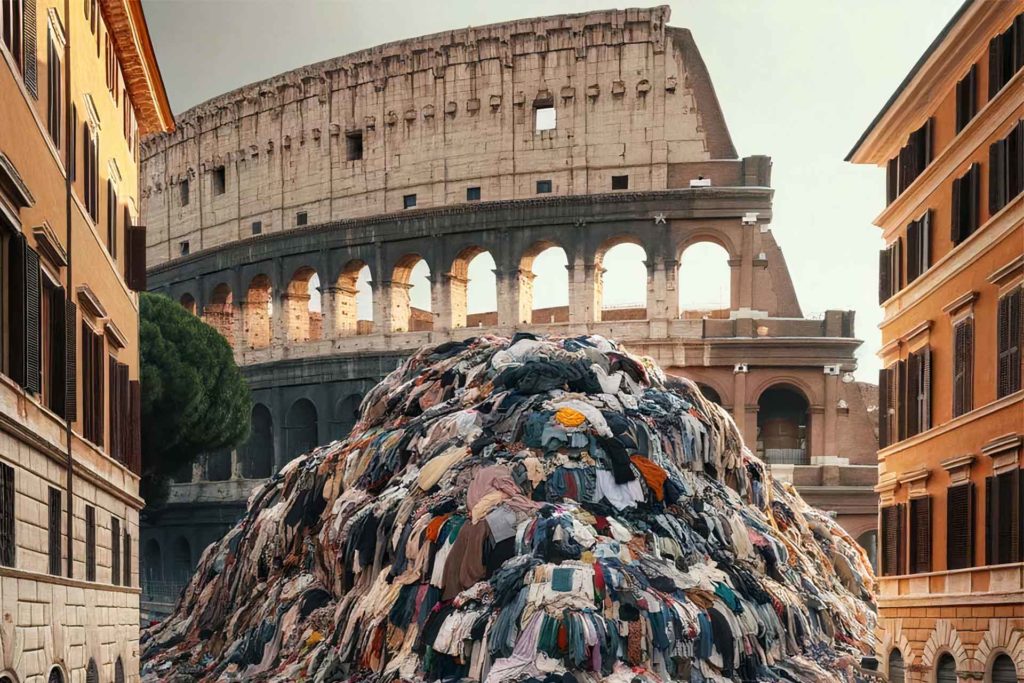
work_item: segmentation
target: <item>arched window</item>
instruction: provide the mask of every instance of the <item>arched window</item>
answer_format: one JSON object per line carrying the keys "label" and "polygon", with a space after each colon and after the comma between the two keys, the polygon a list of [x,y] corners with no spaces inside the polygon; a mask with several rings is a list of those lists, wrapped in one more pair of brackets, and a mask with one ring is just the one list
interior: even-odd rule
{"label": "arched window", "polygon": [[646,264],[647,254],[641,245],[632,242],[616,241],[599,251],[595,259],[595,277],[596,297],[601,303],[601,321],[643,320],[647,318],[647,268]]}
{"label": "arched window", "polygon": [[373,328],[373,296],[371,286],[371,272],[369,266],[361,260],[355,259],[346,264],[337,280],[337,290],[334,295],[335,321],[335,331],[338,336],[348,336],[371,333]]}
{"label": "arched window", "polygon": [[179,584],[183,584],[187,583],[191,576],[193,567],[192,562],[191,546],[188,540],[184,536],[179,536],[174,542],[172,546],[170,573],[170,580],[175,583]]}
{"label": "arched window", "polygon": [[699,242],[688,247],[682,254],[680,258],[677,281],[680,317],[695,319],[710,317],[728,318],[731,302],[731,272],[728,252],[717,244],[710,242]]}
{"label": "arched window", "polygon": [[478,247],[471,247],[462,251],[452,264],[449,281],[452,328],[490,326],[497,325],[497,291],[494,259],[490,253]]}
{"label": "arched window", "polygon": [[240,449],[244,477],[252,479],[266,478],[271,476],[274,462],[273,427],[273,420],[268,407],[260,403],[254,403],[251,418],[251,429],[249,438],[245,445]]}
{"label": "arched window", "polygon": [[805,465],[810,463],[807,449],[809,429],[808,420],[809,406],[802,394],[787,386],[771,387],[763,392],[758,402],[758,452],[762,459],[771,464],[782,464]]}
{"label": "arched window", "polygon": [[286,451],[286,456],[289,460],[297,456],[313,450],[318,444],[317,410],[312,402],[304,398],[300,398],[293,403],[287,413],[285,421]]}
{"label": "arched window", "polygon": [[953,656],[947,652],[940,657],[935,668],[936,683],[957,683],[956,666]]}
{"label": "arched window", "polygon": [[357,421],[359,408],[362,400],[362,396],[358,394],[353,394],[338,401],[335,407],[335,411],[332,423],[332,439],[345,439],[351,431]]}
{"label": "arched window", "polygon": [[248,286],[244,308],[244,328],[247,346],[252,349],[265,348],[270,345],[271,333],[271,321],[273,310],[271,281],[267,275],[256,275]]}
{"label": "arched window", "polygon": [[13,681],[9,676],[3,675],[4,676],[0,676],[0,683],[13,683]]}
{"label": "arched window", "polygon": [[233,296],[229,284],[221,283],[214,288],[210,302],[204,307],[203,316],[204,321],[216,330],[233,346],[234,342],[233,330],[234,324],[234,315]]}
{"label": "arched window", "polygon": [[114,683],[125,683],[125,672],[123,662],[121,657],[119,656],[115,663],[115,668]]}
{"label": "arched window", "polygon": [[[63,673],[59,667],[54,666],[49,673],[47,683],[64,683],[64,677]],[[6,678],[0,679],[0,683],[6,683],[10,681],[10,679],[5,677]]]}
{"label": "arched window", "polygon": [[568,260],[564,249],[549,242],[538,242],[525,253],[521,260],[517,283],[517,321],[526,324],[548,324],[568,321],[569,282],[568,277]]}
{"label": "arched window", "polygon": [[857,539],[858,544],[866,551],[870,562],[873,569],[877,570],[877,530],[873,529],[862,533]]}
{"label": "arched window", "polygon": [[155,539],[150,538],[145,544],[141,561],[140,571],[144,582],[147,585],[163,579],[163,562],[161,550],[159,542]]}
{"label": "arched window", "polygon": [[1007,654],[1000,654],[995,659],[992,664],[990,679],[992,683],[1017,683],[1018,679],[1016,668],[1012,659]]}
{"label": "arched window", "polygon": [[715,389],[708,385],[703,383],[696,383],[702,395],[708,400],[720,406],[722,405],[722,400],[719,394]]}
{"label": "arched window", "polygon": [[416,254],[411,254],[402,258],[394,268],[390,293],[390,312],[393,332],[422,331],[433,329],[433,319],[431,303],[430,268],[426,261]]}
{"label": "arched window", "polygon": [[905,683],[905,672],[904,661],[901,653],[899,649],[894,649],[889,653],[888,664],[888,677],[889,683]]}
{"label": "arched window", "polygon": [[206,475],[205,479],[208,481],[225,481],[231,479],[231,451],[226,449],[222,449],[206,455]]}
{"label": "arched window", "polygon": [[90,658],[87,666],[86,675],[86,683],[99,683],[99,674],[97,665],[94,659]]}
{"label": "arched window", "polygon": [[288,340],[294,342],[316,341],[322,337],[322,324],[321,301],[319,288],[320,282],[319,277],[315,270],[309,267],[302,267],[294,273],[285,293],[283,304]]}
{"label": "arched window", "polygon": [[194,297],[190,293],[185,293],[180,297],[179,304],[187,311],[193,315],[196,315],[197,311],[197,303]]}

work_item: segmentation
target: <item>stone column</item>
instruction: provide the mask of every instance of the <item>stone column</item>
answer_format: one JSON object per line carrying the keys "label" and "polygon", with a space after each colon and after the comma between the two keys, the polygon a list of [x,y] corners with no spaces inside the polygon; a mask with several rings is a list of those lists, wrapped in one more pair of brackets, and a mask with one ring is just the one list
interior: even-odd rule
{"label": "stone column", "polygon": [[517,317],[516,324],[532,324],[532,317],[534,298],[533,284],[535,276],[532,270],[516,269],[512,274],[515,280],[515,308]]}
{"label": "stone column", "polygon": [[586,323],[601,321],[601,309],[603,286],[603,278],[604,270],[599,264],[589,263],[584,265],[584,272],[583,295],[579,301],[582,308],[582,321]]}
{"label": "stone column", "polygon": [[295,342],[301,342],[308,341],[310,337],[309,308],[310,294],[291,294],[286,292],[281,295],[282,310],[280,315],[275,317],[283,321],[285,335],[283,339]]}
{"label": "stone column", "polygon": [[753,260],[755,255],[753,251],[753,235],[751,230],[745,226],[741,226],[742,244],[741,262],[739,274],[739,305],[741,309],[753,309]]}
{"label": "stone column", "polygon": [[340,296],[338,287],[321,285],[320,289],[321,299],[321,318],[322,331],[321,338],[326,339],[331,339],[337,337],[338,323],[338,301]]}
{"label": "stone column", "polygon": [[585,327],[587,320],[586,293],[587,289],[586,270],[582,258],[578,257],[572,262],[567,264],[568,276],[569,321],[571,325]]}
{"label": "stone column", "polygon": [[392,281],[383,282],[382,293],[383,312],[382,329],[383,333],[399,333],[409,331],[409,324],[411,313],[410,294],[411,284]]}
{"label": "stone column", "polygon": [[244,309],[241,301],[231,304],[232,314],[232,325],[231,323],[232,345],[233,349],[236,354],[245,347],[244,316]]}
{"label": "stone column", "polygon": [[663,262],[664,284],[663,305],[663,313],[665,318],[671,321],[679,318],[680,314],[679,303],[679,284],[678,280],[679,264],[678,260],[672,259],[665,259]]}
{"label": "stone column", "polygon": [[329,334],[334,337],[351,336],[357,334],[358,309],[356,288],[343,285],[328,288],[325,292],[325,299],[330,297],[333,317],[332,325],[329,329],[326,311],[327,304],[324,304],[325,315],[324,320],[325,331],[330,329]]}
{"label": "stone column", "polygon": [[746,368],[734,370],[733,403],[732,416],[749,447],[753,450],[756,450],[756,443],[749,439],[747,424],[747,378],[748,372]]}
{"label": "stone column", "polygon": [[840,378],[835,374],[824,374],[824,411],[823,420],[824,426],[823,452],[819,455],[830,456],[839,456],[837,444],[837,428],[838,416],[837,409],[839,384]]}
{"label": "stone column", "polygon": [[521,320],[517,306],[517,291],[516,280],[519,268],[510,269],[497,267],[493,270],[495,274],[496,286],[497,323],[499,327],[515,327]]}
{"label": "stone column", "polygon": [[372,279],[369,283],[372,294],[374,333],[383,333],[385,330],[384,320],[389,317],[387,313],[389,305],[387,289],[382,283]]}
{"label": "stone column", "polygon": [[277,348],[284,345],[288,339],[287,304],[287,294],[280,292],[272,295],[273,309],[271,317],[271,325],[270,346]]}
{"label": "stone column", "polygon": [[826,454],[824,450],[825,437],[826,429],[824,416],[826,411],[824,406],[820,405],[811,405],[809,409],[808,420],[809,442],[808,441],[807,453],[809,461],[814,463],[814,459]]}
{"label": "stone column", "polygon": [[449,272],[432,278],[432,306],[435,323],[434,330],[446,330],[466,327],[468,279]]}

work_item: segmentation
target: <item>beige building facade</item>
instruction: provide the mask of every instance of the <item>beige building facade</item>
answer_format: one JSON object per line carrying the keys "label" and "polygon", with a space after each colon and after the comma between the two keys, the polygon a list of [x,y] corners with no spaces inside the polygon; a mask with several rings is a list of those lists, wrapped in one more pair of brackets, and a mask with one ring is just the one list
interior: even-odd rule
{"label": "beige building facade", "polygon": [[138,290],[144,287],[144,230],[139,230],[138,161],[141,134],[170,130],[173,123],[138,0],[96,0],[69,3],[46,0],[5,0],[0,18],[0,316],[2,332],[0,379],[0,682],[138,681],[139,594],[138,551],[140,497]]}

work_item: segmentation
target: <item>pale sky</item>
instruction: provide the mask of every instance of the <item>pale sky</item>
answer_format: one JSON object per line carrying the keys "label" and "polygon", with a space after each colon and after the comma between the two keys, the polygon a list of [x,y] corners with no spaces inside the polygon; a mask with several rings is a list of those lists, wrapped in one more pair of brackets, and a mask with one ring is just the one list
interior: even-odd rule
{"label": "pale sky", "polygon": [[[877,253],[882,240],[872,221],[884,204],[884,171],[845,164],[843,157],[963,0],[682,0],[671,3],[671,25],[689,28],[707,66],[739,155],[767,154],[773,158],[774,218],[771,227],[784,252],[805,316],[836,308],[857,310],[856,334],[865,341],[858,354],[858,378],[877,382],[880,311],[877,304]],[[527,0],[511,2],[384,0],[142,0],[173,110],[177,113],[233,88],[307,64],[384,43],[455,28],[536,16],[604,9],[615,5],[605,1]],[[643,302],[643,272],[636,249],[624,246],[606,258],[605,306]],[[707,254],[686,254],[682,294],[692,306],[712,306],[723,296],[721,284],[712,282],[723,267]],[[482,255],[471,264],[470,311],[494,309],[491,267]],[[537,259],[538,291],[565,291],[561,254],[546,253]],[[413,305],[429,307],[424,286],[413,290]],[[565,294],[539,305],[565,305]],[[414,273],[414,282],[425,273],[422,267]]]}

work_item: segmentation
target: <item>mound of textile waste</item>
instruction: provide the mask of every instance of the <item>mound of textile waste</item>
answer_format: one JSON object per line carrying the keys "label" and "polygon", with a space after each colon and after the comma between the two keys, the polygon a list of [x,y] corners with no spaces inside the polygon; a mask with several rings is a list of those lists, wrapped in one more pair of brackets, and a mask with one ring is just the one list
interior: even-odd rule
{"label": "mound of textile waste", "polygon": [[604,681],[623,682],[732,680],[829,681],[862,679],[861,657],[874,651],[874,577],[864,552],[829,516],[808,506],[790,486],[772,480],[764,464],[747,450],[731,418],[687,381],[668,377],[648,359],[634,357],[603,337],[547,340],[521,334],[512,339],[486,336],[420,350],[366,395],[351,437],[297,458],[251,496],[246,516],[222,541],[209,547],[171,617],[142,635],[145,680],[334,681]]}

